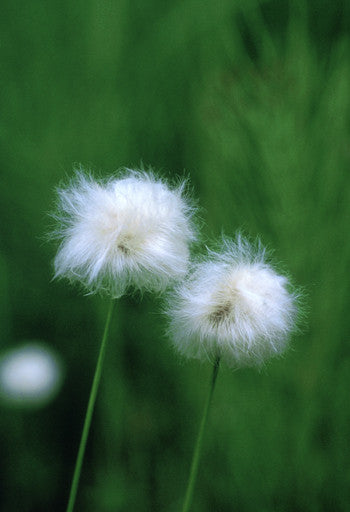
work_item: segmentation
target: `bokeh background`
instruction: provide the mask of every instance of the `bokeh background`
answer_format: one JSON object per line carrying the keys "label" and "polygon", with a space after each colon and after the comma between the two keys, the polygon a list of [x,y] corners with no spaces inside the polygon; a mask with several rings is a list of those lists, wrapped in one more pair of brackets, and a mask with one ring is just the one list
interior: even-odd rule
{"label": "bokeh background", "polygon": [[[193,506],[193,512],[350,511],[350,409],[349,280],[350,144],[350,4],[345,0],[230,0],[153,0],[143,1],[69,0],[4,0],[1,7],[0,145],[1,199],[0,303],[1,351],[17,346],[24,340],[42,340],[59,353],[65,365],[65,382],[59,395],[47,407],[22,409],[0,405],[0,509],[5,512],[64,511],[107,307],[103,298],[87,296],[64,282],[52,282],[52,261],[57,247],[44,241],[50,222],[47,214],[53,207],[55,186],[80,164],[103,176],[123,167],[152,166],[166,178],[187,175],[201,207],[203,243],[241,229],[274,249],[274,257],[306,292],[308,316],[301,333],[293,338],[292,348],[284,358],[272,362],[261,372],[251,369],[220,372],[211,411]],[[75,509],[87,512],[142,511],[179,511],[184,495],[191,455],[211,371],[209,365],[182,361],[173,352],[166,337],[161,298],[149,295],[122,297],[115,313],[105,366]]]}

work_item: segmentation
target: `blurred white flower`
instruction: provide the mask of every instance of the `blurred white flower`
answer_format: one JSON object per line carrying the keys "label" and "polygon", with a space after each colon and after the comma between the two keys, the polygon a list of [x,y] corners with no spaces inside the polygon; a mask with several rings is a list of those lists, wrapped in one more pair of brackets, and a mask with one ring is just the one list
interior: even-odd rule
{"label": "blurred white flower", "polygon": [[43,405],[49,402],[57,394],[62,382],[62,366],[57,356],[49,349],[44,344],[30,343],[9,351],[0,357],[0,395],[3,400],[18,405]]}
{"label": "blurred white flower", "polygon": [[282,353],[286,347],[288,335],[293,328],[296,312],[296,296],[289,291],[289,283],[286,277],[278,274],[265,260],[265,251],[259,244],[255,247],[238,234],[235,241],[224,241],[222,253],[209,252],[209,258],[205,261],[194,264],[189,277],[177,287],[169,299],[168,312],[170,319],[170,332],[175,347],[182,354],[190,358],[207,359],[213,360],[219,357],[229,366],[234,367],[261,365],[268,358]]}
{"label": "blurred white flower", "polygon": [[120,297],[130,285],[142,290],[163,291],[171,281],[181,278],[187,273],[189,254],[188,244],[195,238],[191,220],[192,210],[184,194],[185,185],[183,181],[175,188],[171,189],[162,181],[158,179],[150,172],[126,170],[118,179],[114,177],[104,182],[97,182],[89,175],[78,172],[67,188],[59,188],[58,214],[54,217],[59,222],[54,235],[62,241],[54,262],[55,268],[55,277],[66,277],[71,281],[80,281],[89,292],[105,291],[113,297]]}

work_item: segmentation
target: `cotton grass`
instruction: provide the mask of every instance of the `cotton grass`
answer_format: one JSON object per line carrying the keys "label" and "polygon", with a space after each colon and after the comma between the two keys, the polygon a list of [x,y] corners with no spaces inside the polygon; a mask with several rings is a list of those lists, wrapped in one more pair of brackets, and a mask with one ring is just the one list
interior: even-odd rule
{"label": "cotton grass", "polygon": [[168,285],[186,274],[189,260],[189,243],[195,239],[195,231],[191,220],[193,211],[185,192],[185,182],[182,181],[172,188],[152,173],[127,169],[121,173],[106,180],[96,180],[88,173],[78,170],[68,186],[57,189],[58,195],[57,210],[55,217],[57,224],[53,236],[62,241],[54,261],[55,278],[66,277],[72,282],[80,282],[88,292],[105,292],[114,298],[123,295],[130,286],[136,289],[162,292]]}
{"label": "cotton grass", "polygon": [[172,337],[174,346],[179,353],[188,358],[196,358],[203,361],[210,360],[212,364],[212,376],[195,445],[182,511],[189,512],[191,506],[198,470],[206,423],[221,361],[234,368],[249,366],[260,366],[269,358],[282,354],[288,345],[288,337],[294,326],[296,313],[297,295],[290,291],[290,284],[288,278],[280,274],[267,262],[265,250],[259,242],[252,244],[245,238],[238,234],[234,240],[224,239],[218,252],[208,250],[207,258],[193,263],[189,276],[178,285],[169,297],[167,311],[170,321],[169,331]]}
{"label": "cotton grass", "polygon": [[175,186],[171,187],[152,173],[127,169],[106,180],[96,180],[89,173],[79,170],[67,186],[58,189],[57,211],[54,216],[57,224],[52,236],[61,241],[54,263],[56,278],[68,278],[72,283],[79,282],[88,293],[103,292],[111,297],[85,417],[66,512],[73,512],[89,432],[103,367],[108,337],[115,301],[131,287],[141,291],[162,292],[170,285],[187,274],[190,252],[189,245],[196,237],[192,219],[193,210],[185,193],[185,181],[181,181]]}
{"label": "cotton grass", "polygon": [[19,346],[4,353],[0,358],[0,397],[5,403],[22,407],[33,407],[43,406],[50,402],[57,394],[61,386],[63,379],[62,363],[59,357],[47,346],[43,343],[35,342],[28,342]]}
{"label": "cotton grass", "polygon": [[260,243],[252,244],[239,234],[234,241],[224,240],[220,252],[209,251],[207,258],[194,264],[188,278],[179,285],[169,299],[168,312],[170,319],[170,332],[175,348],[185,357],[216,361],[218,357],[230,367],[260,366],[269,358],[282,354],[288,345],[288,337],[294,326],[296,313],[296,294],[290,291],[290,284],[287,277],[278,273],[266,260],[266,252]]}

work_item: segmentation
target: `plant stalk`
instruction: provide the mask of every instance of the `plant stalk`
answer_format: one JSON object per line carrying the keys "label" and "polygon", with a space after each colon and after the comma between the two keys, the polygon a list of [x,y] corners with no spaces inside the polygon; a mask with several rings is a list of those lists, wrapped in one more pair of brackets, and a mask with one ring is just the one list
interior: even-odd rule
{"label": "plant stalk", "polygon": [[193,497],[193,493],[197,476],[200,458],[203,440],[203,436],[210,406],[217,377],[220,363],[220,358],[218,357],[214,363],[212,376],[211,383],[207,397],[199,430],[196,442],[191,465],[190,473],[188,481],[186,493],[182,510],[182,512],[189,512]]}
{"label": "plant stalk", "polygon": [[106,351],[107,341],[115,301],[113,298],[110,303],[108,311],[103,335],[92,385],[85,417],[78,453],[76,461],[69,498],[66,512],[73,512],[73,510],[76,498],[83,461],[91,422],[102,372],[103,363]]}

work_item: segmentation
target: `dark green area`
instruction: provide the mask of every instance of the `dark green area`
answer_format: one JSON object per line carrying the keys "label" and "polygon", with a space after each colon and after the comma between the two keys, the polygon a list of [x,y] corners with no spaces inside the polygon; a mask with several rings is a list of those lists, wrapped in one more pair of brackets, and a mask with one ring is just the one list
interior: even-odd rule
{"label": "dark green area", "polygon": [[[0,146],[1,200],[0,293],[1,349],[6,349],[26,339],[43,339],[60,353],[66,364],[66,382],[58,398],[44,409],[19,411],[2,407],[0,414],[0,509],[5,512],[64,511],[107,306],[103,298],[87,297],[64,282],[51,282],[55,245],[42,242],[49,225],[47,213],[53,207],[54,187],[80,163],[104,176],[122,166],[151,165],[165,176],[188,175],[202,209],[204,244],[220,236],[222,231],[229,236],[239,228],[274,248],[274,256],[307,293],[308,321],[303,333],[293,338],[293,348],[284,358],[270,363],[261,373],[254,370],[220,371],[209,421],[192,512],[346,511],[350,509],[350,402],[349,286],[350,156],[350,4],[346,1],[259,0],[185,1],[34,1],[6,0],[1,5]],[[190,460],[211,371],[208,366],[178,359],[165,336],[161,297],[146,296],[121,298],[116,313],[75,510],[87,512],[142,511],[179,511],[184,495]]]}

